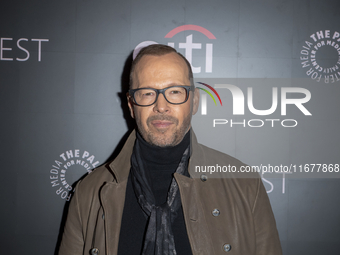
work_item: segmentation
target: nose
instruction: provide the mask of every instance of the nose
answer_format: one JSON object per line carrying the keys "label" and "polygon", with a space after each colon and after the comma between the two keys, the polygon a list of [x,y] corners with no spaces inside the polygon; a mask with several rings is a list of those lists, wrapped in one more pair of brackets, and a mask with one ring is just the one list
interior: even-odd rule
{"label": "nose", "polygon": [[154,109],[153,107],[154,112],[163,113],[161,114],[166,113],[170,111],[169,103],[166,100],[163,94],[161,93],[160,93],[157,100],[154,105]]}

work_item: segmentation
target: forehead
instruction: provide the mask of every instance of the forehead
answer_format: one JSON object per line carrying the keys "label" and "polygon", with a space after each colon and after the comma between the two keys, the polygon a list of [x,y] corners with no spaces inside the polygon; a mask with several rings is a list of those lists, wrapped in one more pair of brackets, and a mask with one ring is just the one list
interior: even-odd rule
{"label": "forehead", "polygon": [[189,81],[188,74],[188,68],[185,62],[178,54],[174,53],[170,53],[165,55],[159,56],[147,55],[142,57],[136,67],[135,71],[135,75],[136,85],[139,87],[145,87],[147,84],[152,85],[164,86],[174,84],[183,85],[187,85]]}

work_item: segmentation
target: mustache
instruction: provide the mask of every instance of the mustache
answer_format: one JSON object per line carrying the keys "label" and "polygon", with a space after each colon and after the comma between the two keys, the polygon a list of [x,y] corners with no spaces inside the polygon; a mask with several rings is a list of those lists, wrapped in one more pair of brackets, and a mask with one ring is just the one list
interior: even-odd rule
{"label": "mustache", "polygon": [[147,123],[149,126],[150,122],[155,121],[165,121],[163,120],[167,121],[174,122],[172,123],[178,124],[178,119],[172,116],[164,115],[153,115],[155,116],[151,116],[147,118]]}

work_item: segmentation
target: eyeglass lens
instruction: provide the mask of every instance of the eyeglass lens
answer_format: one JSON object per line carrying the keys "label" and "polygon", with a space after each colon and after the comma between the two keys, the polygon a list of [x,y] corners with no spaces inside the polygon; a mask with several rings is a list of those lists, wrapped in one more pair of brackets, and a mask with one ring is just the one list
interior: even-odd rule
{"label": "eyeglass lens", "polygon": [[[187,98],[187,90],[183,87],[168,87],[164,92],[164,94],[166,98],[170,103],[179,104],[184,102]],[[135,92],[134,95],[135,100],[137,104],[142,105],[149,105],[154,104],[157,98],[157,93],[155,90],[147,88],[143,88],[145,89],[140,89]]]}

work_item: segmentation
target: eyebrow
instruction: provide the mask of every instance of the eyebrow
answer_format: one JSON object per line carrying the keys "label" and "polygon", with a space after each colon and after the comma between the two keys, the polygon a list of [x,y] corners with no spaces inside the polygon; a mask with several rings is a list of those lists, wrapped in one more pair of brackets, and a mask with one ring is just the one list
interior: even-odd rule
{"label": "eyebrow", "polygon": [[[162,89],[175,86],[190,86],[190,84],[185,84],[179,83],[181,84],[177,83],[172,83],[167,86],[160,89]],[[148,86],[150,87],[140,87],[137,89],[142,88],[148,88],[157,89],[153,87]]]}

